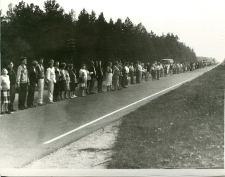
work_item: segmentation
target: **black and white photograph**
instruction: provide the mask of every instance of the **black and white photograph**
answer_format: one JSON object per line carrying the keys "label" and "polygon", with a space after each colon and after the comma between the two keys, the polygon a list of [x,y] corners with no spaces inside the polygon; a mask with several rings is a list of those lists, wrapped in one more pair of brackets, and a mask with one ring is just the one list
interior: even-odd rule
{"label": "black and white photograph", "polygon": [[1,101],[0,124],[0,175],[7,176],[21,174],[26,175],[33,170],[46,173],[52,176],[51,172],[61,171],[82,176],[89,175],[124,175],[124,170],[128,176],[145,174],[161,176],[169,174],[189,175],[210,176],[225,175],[224,166],[225,58],[225,0],[121,0],[1,0],[1,46],[0,77]]}

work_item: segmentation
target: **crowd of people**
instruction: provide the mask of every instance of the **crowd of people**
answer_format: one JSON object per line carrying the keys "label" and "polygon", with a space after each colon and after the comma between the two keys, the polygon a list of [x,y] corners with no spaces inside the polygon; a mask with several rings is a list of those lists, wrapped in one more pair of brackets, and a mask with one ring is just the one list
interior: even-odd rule
{"label": "crowd of people", "polygon": [[[34,100],[35,92],[37,87],[38,96],[37,103],[38,106],[44,106],[43,98],[45,85],[47,85],[48,91],[48,103],[51,104],[58,101],[66,99],[72,99],[76,97],[75,92],[78,87],[81,96],[103,92],[103,80],[105,80],[107,91],[111,91],[120,90],[128,87],[129,84],[141,83],[143,80],[148,81],[151,76],[151,80],[157,80],[168,75],[179,74],[188,71],[207,66],[207,63],[199,62],[168,63],[153,62],[152,64],[148,63],[142,63],[139,61],[135,62],[137,63],[116,61],[114,63],[108,62],[106,67],[102,67],[101,61],[91,62],[89,68],[84,63],[77,74],[73,64],[60,63],[51,59],[48,63],[46,71],[43,65],[44,58],[40,56],[39,61],[33,61],[31,67],[27,68],[27,57],[21,57],[19,66],[16,73],[13,62],[9,61],[7,67],[2,69],[2,75],[0,76],[1,102],[1,115],[6,114],[10,114],[16,111],[14,108],[14,102],[16,93],[18,93],[18,109],[22,110],[35,107]],[[94,86],[97,81],[97,92],[94,91]]]}

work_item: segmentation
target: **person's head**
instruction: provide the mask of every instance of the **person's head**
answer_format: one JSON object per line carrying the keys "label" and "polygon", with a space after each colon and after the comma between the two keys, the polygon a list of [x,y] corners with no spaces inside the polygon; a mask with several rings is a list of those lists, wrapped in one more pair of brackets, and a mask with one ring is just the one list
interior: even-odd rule
{"label": "person's head", "polygon": [[59,67],[59,62],[57,60],[55,63],[55,67]]}
{"label": "person's head", "polygon": [[133,62],[131,62],[130,65],[133,66]]}
{"label": "person's head", "polygon": [[51,69],[52,68],[54,63],[50,61],[49,61],[48,65]]}
{"label": "person's head", "polygon": [[53,63],[54,66],[54,60],[52,59],[51,58],[49,62]]}
{"label": "person's head", "polygon": [[65,69],[66,65],[65,63],[61,63],[60,65],[60,69]]}
{"label": "person's head", "polygon": [[108,62],[108,66],[112,67],[112,62]]}
{"label": "person's head", "polygon": [[32,63],[32,66],[35,67],[38,65],[38,62],[34,60]]}
{"label": "person's head", "polygon": [[86,68],[86,65],[84,64],[83,63],[81,68],[84,69]]}
{"label": "person's head", "polygon": [[2,72],[3,75],[7,75],[8,72],[6,68],[4,68],[3,67]]}
{"label": "person's head", "polygon": [[118,65],[118,61],[116,61],[115,60],[114,65]]}
{"label": "person's head", "polygon": [[10,61],[8,63],[8,68],[11,69],[13,68],[13,63],[14,62]]}
{"label": "person's head", "polygon": [[94,66],[94,61],[91,61],[91,66]]}
{"label": "person's head", "polygon": [[43,57],[39,57],[39,64],[43,64],[44,58]]}
{"label": "person's head", "polygon": [[73,64],[69,64],[68,67],[69,70],[72,70],[73,68]]}
{"label": "person's head", "polygon": [[25,57],[21,57],[20,60],[21,64],[26,65],[27,63],[27,58]]}

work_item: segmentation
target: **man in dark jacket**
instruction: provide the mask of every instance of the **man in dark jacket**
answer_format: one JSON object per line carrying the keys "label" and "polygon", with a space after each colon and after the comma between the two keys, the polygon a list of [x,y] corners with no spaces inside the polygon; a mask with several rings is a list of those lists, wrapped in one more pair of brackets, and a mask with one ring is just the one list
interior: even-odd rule
{"label": "man in dark jacket", "polygon": [[33,61],[32,64],[31,68],[28,70],[28,74],[30,82],[30,85],[28,89],[27,106],[30,108],[35,107],[37,107],[33,105],[35,91],[35,87],[37,83],[37,75],[36,68],[38,64],[38,62],[37,61]]}
{"label": "man in dark jacket", "polygon": [[103,92],[102,88],[103,78],[104,77],[103,70],[101,63],[101,61],[98,61],[98,64],[96,69],[97,81],[98,93]]}
{"label": "man in dark jacket", "polygon": [[90,90],[89,90],[91,94],[94,94],[95,92],[93,90],[95,84],[96,78],[96,70],[94,65],[94,61],[91,62],[91,68],[90,66],[89,71],[91,78]]}
{"label": "man in dark jacket", "polygon": [[13,68],[13,62],[9,61],[8,64],[8,72],[10,83],[10,104],[8,104],[8,110],[12,112],[13,112],[17,111],[13,109],[14,99],[15,101],[16,86],[16,73]]}

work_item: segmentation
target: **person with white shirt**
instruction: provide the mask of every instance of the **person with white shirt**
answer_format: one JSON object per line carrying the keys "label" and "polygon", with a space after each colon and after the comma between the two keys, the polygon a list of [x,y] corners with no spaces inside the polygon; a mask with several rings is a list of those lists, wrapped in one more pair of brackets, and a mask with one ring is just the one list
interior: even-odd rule
{"label": "person with white shirt", "polygon": [[48,100],[50,104],[53,103],[53,97],[54,89],[54,85],[56,82],[55,68],[53,66],[54,63],[53,62],[49,62],[49,64],[48,62],[49,68],[47,68],[46,74],[46,78],[48,85]]}
{"label": "person with white shirt", "polygon": [[[6,74],[8,73],[7,69],[3,68],[2,73],[2,75],[0,77],[0,82],[1,98],[1,114],[6,114],[4,113],[10,114],[11,112],[8,108],[8,104],[10,104],[10,83],[9,76]],[[5,112],[3,112],[4,104],[5,106]]]}
{"label": "person with white shirt", "polygon": [[27,58],[25,57],[21,57],[21,64],[18,68],[17,73],[17,79],[16,77],[17,86],[19,89],[19,93],[18,106],[19,110],[22,110],[27,109],[27,105],[26,107],[25,104],[27,97],[28,87],[30,84],[29,78],[28,75],[28,71],[26,66],[27,62]]}
{"label": "person with white shirt", "polygon": [[44,86],[45,82],[45,78],[44,69],[43,62],[44,58],[42,56],[41,58],[40,56],[39,61],[37,68],[37,78],[38,94],[38,106],[42,106],[46,104],[44,103],[43,102]]}

